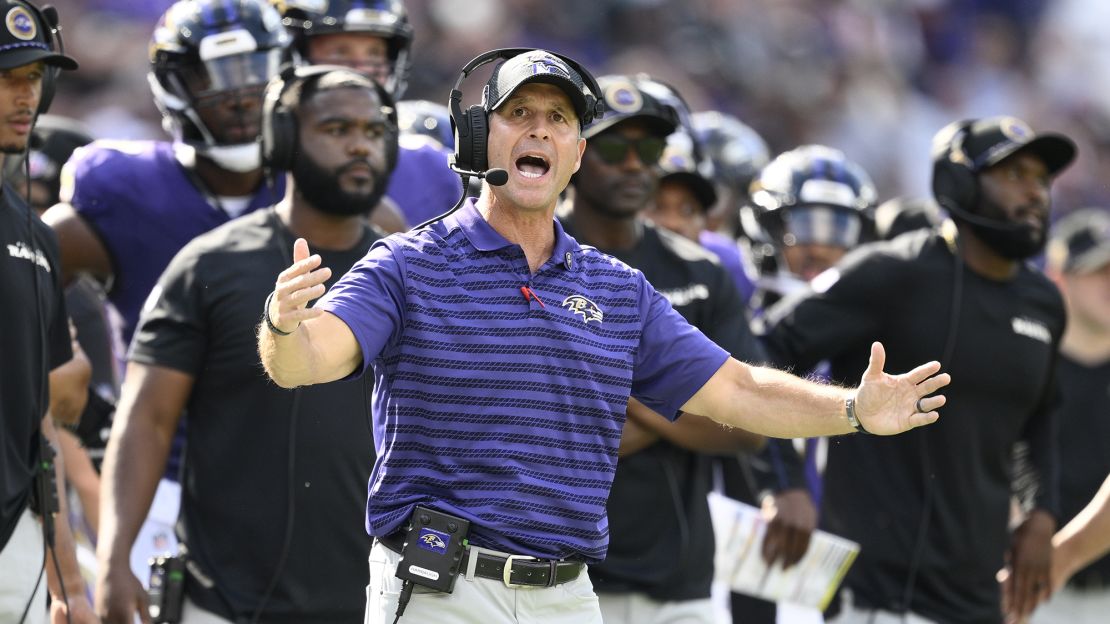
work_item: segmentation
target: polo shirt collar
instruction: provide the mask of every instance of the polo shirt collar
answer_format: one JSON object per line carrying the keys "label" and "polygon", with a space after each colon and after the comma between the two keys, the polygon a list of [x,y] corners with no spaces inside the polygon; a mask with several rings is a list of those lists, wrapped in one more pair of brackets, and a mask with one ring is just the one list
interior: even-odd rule
{"label": "polo shirt collar", "polygon": [[[476,208],[476,198],[468,198],[457,211],[445,220],[448,230],[457,226],[477,250],[483,252],[491,252],[510,247],[516,246],[501,235],[485,220]],[[554,262],[572,271],[577,265],[580,248],[577,242],[565,232],[558,219],[553,219],[554,235],[555,239],[552,257],[548,262]]]}

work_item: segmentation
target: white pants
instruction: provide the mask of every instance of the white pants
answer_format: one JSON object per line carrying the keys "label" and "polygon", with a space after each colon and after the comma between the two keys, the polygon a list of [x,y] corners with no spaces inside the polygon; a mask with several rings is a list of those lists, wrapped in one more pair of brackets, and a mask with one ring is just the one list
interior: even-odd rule
{"label": "white pants", "polygon": [[164,478],[159,483],[147,517],[140,529],[131,551],[130,558],[131,569],[144,587],[149,589],[150,569],[150,560],[158,555],[175,554],[178,546],[174,530],[180,506],[181,485]]}
{"label": "white pants", "polygon": [[234,623],[200,607],[187,598],[185,598],[182,609],[181,624],[234,624]]}
{"label": "white pants", "polygon": [[[0,622],[19,622],[24,610],[30,605],[25,622],[29,624],[45,624],[47,620],[46,587],[46,575],[44,569],[44,544],[41,526],[29,510],[24,510],[13,533],[0,554]],[[34,590],[37,579],[39,583],[38,588]]]}
{"label": "white pants", "polygon": [[642,593],[610,593],[602,592],[598,594],[602,614],[605,624],[715,624],[717,620],[713,603],[710,598],[682,601],[661,601],[653,599]]}
{"label": "white pants", "polygon": [[[461,575],[457,579],[452,593],[426,593],[417,586],[398,624],[434,623],[439,624],[602,624],[601,609],[585,568],[577,579],[550,588],[536,587],[510,588],[500,581],[476,577],[470,580]],[[370,583],[367,587],[367,604],[365,624],[391,624],[394,620],[402,582],[395,574],[400,555],[375,541],[369,558]]]}
{"label": "white pants", "polygon": [[1110,588],[1096,589],[1077,589],[1065,586],[1048,601],[1037,608],[1030,620],[1032,624],[1101,624],[1110,620]]}

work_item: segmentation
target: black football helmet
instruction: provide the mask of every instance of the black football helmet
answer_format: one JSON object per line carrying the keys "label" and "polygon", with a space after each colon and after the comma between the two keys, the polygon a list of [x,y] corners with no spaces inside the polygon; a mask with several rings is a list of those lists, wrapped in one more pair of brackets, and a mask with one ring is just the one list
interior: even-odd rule
{"label": "black football helmet", "polygon": [[411,48],[413,40],[413,30],[403,0],[271,0],[282,15],[284,24],[294,36],[294,48],[301,58],[306,58],[306,39],[313,36],[339,32],[372,34],[386,39],[391,66],[386,80],[382,85],[397,102],[404,95],[411,66]]}
{"label": "black football helmet", "polygon": [[752,180],[769,162],[770,154],[767,144],[757,132],[733,116],[716,111],[700,111],[692,115],[692,121],[695,133],[704,151],[713,162],[717,182],[727,185],[746,194]]}
{"label": "black football helmet", "polygon": [[[224,168],[233,171],[248,171],[261,165],[259,147],[255,139],[231,144],[218,142],[214,128],[208,128],[197,112],[197,104],[209,98],[231,95],[246,90],[257,90],[260,105],[265,84],[278,72],[285,52],[292,40],[282,25],[280,13],[266,0],[179,0],[164,13],[154,30],[149,49],[151,71],[148,78],[155,102],[163,117],[163,125],[175,140],[189,144]],[[261,105],[256,113],[261,116]]]}

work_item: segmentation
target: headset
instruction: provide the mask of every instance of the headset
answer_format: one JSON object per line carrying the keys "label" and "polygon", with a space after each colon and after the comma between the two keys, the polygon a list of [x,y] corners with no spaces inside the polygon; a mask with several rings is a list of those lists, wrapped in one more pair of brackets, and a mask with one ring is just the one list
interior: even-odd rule
{"label": "headset", "polygon": [[[260,139],[263,166],[273,170],[288,171],[292,169],[299,147],[297,116],[283,103],[286,93],[295,85],[303,85],[319,80],[326,75],[335,72],[344,72],[360,76],[357,72],[347,67],[330,65],[286,66],[277,77],[271,80],[266,88],[263,100]],[[392,98],[386,90],[374,80],[366,79],[367,87],[374,89],[384,109],[388,111],[387,118],[391,125],[391,132],[396,134],[398,125],[397,112]],[[391,166],[396,163],[398,147],[396,140],[387,140],[387,159]]]}
{"label": "headset", "polygon": [[[44,41],[52,53],[64,54],[64,43],[62,39],[58,13],[54,6],[48,5],[40,9],[28,0],[18,4],[31,12],[38,26],[42,31]],[[57,65],[45,64],[41,87],[41,93],[38,107],[36,111],[36,116],[47,113],[55,93],[56,80],[61,70]]]}
{"label": "headset", "polygon": [[[498,169],[488,170],[487,145],[489,131],[488,114],[483,104],[473,105],[463,111],[461,104],[462,95],[461,86],[466,77],[479,67],[498,60],[508,60],[518,55],[539,50],[532,48],[504,48],[490,51],[476,57],[463,67],[450,93],[448,104],[452,128],[455,135],[455,152],[452,170],[466,178],[470,177],[487,178],[488,183],[499,186],[507,182],[507,173],[497,173]],[[556,57],[579,74],[592,94],[586,98],[587,107],[580,124],[584,126],[601,117],[604,111],[604,99],[600,87],[591,73],[571,58],[551,52],[543,51]],[[489,84],[483,93],[488,96]]]}
{"label": "headset", "polygon": [[[445,212],[413,227],[410,231],[420,230],[452,214],[460,208],[468,195],[468,184],[471,177],[485,180],[493,186],[502,186],[508,182],[508,171],[498,168],[490,169],[488,165],[487,146],[489,132],[488,113],[483,104],[473,105],[463,111],[461,85],[472,72],[483,65],[500,60],[505,61],[527,52],[544,52],[561,60],[571,69],[579,74],[590,92],[586,99],[587,106],[580,123],[584,126],[601,117],[604,112],[604,97],[601,89],[593,75],[581,65],[567,56],[533,48],[503,48],[489,51],[474,58],[463,67],[451,90],[447,106],[454,136],[455,151],[449,163],[450,169],[462,177],[462,192],[457,203]],[[489,94],[489,82],[483,92],[485,100]]]}

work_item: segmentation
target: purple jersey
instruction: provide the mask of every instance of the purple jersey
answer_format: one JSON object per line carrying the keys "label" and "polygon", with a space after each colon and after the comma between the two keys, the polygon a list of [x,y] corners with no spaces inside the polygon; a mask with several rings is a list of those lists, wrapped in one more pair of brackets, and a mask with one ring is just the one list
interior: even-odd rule
{"label": "purple jersey", "polygon": [[397,164],[393,173],[386,193],[397,205],[410,226],[416,226],[442,214],[455,205],[461,195],[462,189],[460,177],[448,168],[448,153],[428,139],[403,135],[400,139],[400,147]]}
{"label": "purple jersey", "polygon": [[591,562],[604,558],[608,540],[606,502],[613,481],[627,402],[630,394],[671,419],[723,364],[729,355],[685,321],[637,270],[592,248],[579,246],[556,222],[554,255],[533,275],[521,248],[502,237],[481,217],[471,200],[454,214],[420,231],[390,236],[377,244],[316,305],[341,317],[358,339],[364,359],[362,369],[374,368],[373,426],[378,455],[369,488],[366,523],[372,535],[385,536],[401,527],[415,504],[427,504],[473,521],[471,544],[546,558],[580,557]]}
{"label": "purple jersey", "polygon": [[[66,166],[67,174],[63,176],[62,199],[69,202],[97,234],[110,256],[114,278],[107,296],[123,318],[123,339],[129,342],[137,324],[143,304],[162,272],[176,253],[193,238],[228,221],[232,217],[199,190],[174,154],[174,143],[149,141],[98,141],[76,150]],[[284,176],[277,176],[273,189],[264,183],[251,199],[246,212],[275,203],[284,195]]]}

